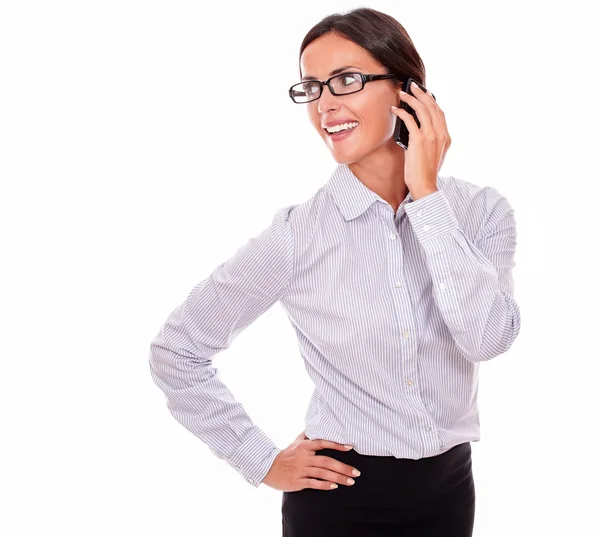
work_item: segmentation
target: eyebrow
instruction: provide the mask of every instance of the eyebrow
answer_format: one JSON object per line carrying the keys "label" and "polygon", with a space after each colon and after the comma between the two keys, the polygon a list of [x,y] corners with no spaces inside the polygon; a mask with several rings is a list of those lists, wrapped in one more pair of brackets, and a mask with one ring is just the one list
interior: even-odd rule
{"label": "eyebrow", "polygon": [[[350,68],[362,69],[359,67],[350,65],[346,65],[339,68],[335,69],[329,73],[329,76],[334,76]],[[305,76],[301,79],[304,80],[318,80],[316,77],[312,76]]]}

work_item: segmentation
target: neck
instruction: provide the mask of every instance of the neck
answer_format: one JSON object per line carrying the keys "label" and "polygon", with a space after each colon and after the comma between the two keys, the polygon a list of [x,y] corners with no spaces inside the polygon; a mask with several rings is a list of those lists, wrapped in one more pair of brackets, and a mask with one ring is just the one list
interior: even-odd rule
{"label": "neck", "polygon": [[404,167],[405,161],[404,150],[394,142],[392,146],[381,147],[358,161],[348,165],[354,175],[366,186],[380,196],[390,204],[395,214],[399,206],[410,192],[404,181]]}

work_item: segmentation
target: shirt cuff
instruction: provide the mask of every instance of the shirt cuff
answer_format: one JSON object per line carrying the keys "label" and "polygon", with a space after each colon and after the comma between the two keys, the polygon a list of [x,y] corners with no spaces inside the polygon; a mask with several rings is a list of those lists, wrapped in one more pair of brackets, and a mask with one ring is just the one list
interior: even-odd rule
{"label": "shirt cuff", "polygon": [[275,459],[281,450],[276,445],[259,427],[255,426],[255,430],[236,451],[233,456],[229,459],[228,463],[240,473],[246,481],[255,487],[259,486],[270,469]]}
{"label": "shirt cuff", "polygon": [[419,242],[429,241],[454,230],[458,228],[458,221],[454,212],[445,194],[442,190],[438,190],[406,205],[405,210],[408,216],[416,236]]}

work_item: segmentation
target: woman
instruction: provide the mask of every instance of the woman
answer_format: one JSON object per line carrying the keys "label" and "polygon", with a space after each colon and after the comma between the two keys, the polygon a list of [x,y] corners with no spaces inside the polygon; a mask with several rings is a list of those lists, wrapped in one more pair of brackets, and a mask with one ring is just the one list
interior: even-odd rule
{"label": "woman", "polygon": [[[470,442],[480,440],[477,401],[479,364],[507,351],[520,331],[520,312],[513,296],[512,268],[516,242],[514,211],[497,190],[437,174],[451,142],[443,112],[431,95],[414,88],[412,96],[401,91],[408,76],[425,85],[424,66],[404,28],[392,17],[364,7],[324,18],[307,34],[300,48],[300,82],[289,89],[291,98],[306,108],[310,120],[338,164],[329,181],[306,202],[278,210],[271,225],[193,288],[185,302],[174,311],[150,346],[151,376],[166,395],[172,415],[207,444],[216,456],[225,460],[255,487],[262,483],[282,491],[283,537],[392,536],[472,536],[475,506]],[[306,416],[306,431],[282,451],[257,427],[218,377],[210,361],[244,329],[278,300],[295,328],[306,370],[316,386]],[[405,121],[410,137],[406,152],[393,138],[396,118]],[[403,101],[417,111],[420,127],[408,113],[393,107]]]}

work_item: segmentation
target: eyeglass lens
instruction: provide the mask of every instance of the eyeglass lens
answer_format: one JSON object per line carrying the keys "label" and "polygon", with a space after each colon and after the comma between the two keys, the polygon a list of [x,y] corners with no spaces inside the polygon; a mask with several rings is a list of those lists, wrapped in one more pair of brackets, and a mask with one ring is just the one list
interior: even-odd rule
{"label": "eyeglass lens", "polygon": [[[333,77],[330,81],[330,86],[332,93],[339,95],[351,93],[361,90],[363,86],[361,75],[357,73],[344,73]],[[319,82],[308,80],[292,86],[292,96],[294,101],[299,102],[307,102],[316,99],[319,94]]]}

